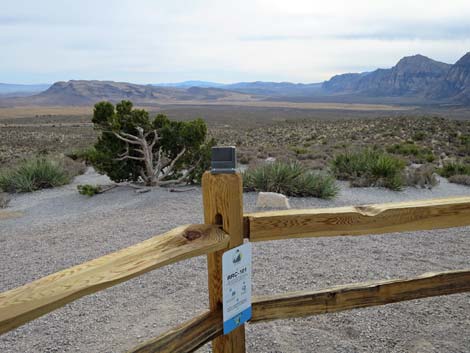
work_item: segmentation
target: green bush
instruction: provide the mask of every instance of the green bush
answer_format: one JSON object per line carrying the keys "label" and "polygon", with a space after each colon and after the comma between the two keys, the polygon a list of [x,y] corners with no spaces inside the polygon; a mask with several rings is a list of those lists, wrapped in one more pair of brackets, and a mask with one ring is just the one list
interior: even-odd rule
{"label": "green bush", "polygon": [[252,159],[250,155],[245,155],[246,154],[242,155],[239,155],[239,163],[242,164],[246,165],[249,164],[250,160]]}
{"label": "green bush", "polygon": [[401,160],[388,154],[378,150],[365,149],[360,151],[342,153],[335,156],[332,162],[332,169],[334,174],[338,179],[351,181],[351,186],[382,186],[394,190],[398,190],[402,188],[404,184],[403,172],[406,164]]}
{"label": "green bush", "polygon": [[392,153],[404,155],[410,155],[417,156],[420,152],[420,150],[418,146],[413,143],[406,143],[402,144],[397,144],[387,147],[387,152]]}
{"label": "green bush", "polygon": [[419,141],[423,141],[426,137],[426,133],[422,132],[418,132],[414,134],[412,138],[414,139],[412,140]]}
{"label": "green bush", "polygon": [[450,162],[445,164],[444,165],[444,166],[438,170],[438,173],[442,176],[446,178],[448,178],[457,175],[470,175],[470,164],[466,164],[459,162]]}
{"label": "green bush", "polygon": [[5,172],[0,175],[0,188],[7,192],[30,192],[41,189],[54,187],[63,185],[70,182],[70,178],[67,174],[67,172],[59,162],[54,161],[43,158],[38,158],[36,159],[28,160],[23,162],[15,169]]}
{"label": "green bush", "polygon": [[78,192],[82,195],[90,196],[90,197],[100,193],[101,189],[99,186],[98,186],[87,184],[83,185],[79,185],[77,186]]}
{"label": "green bush", "polygon": [[[210,161],[211,147],[215,145],[215,140],[207,138],[207,126],[201,118],[190,121],[175,121],[160,113],[152,119],[147,111],[140,109],[134,109],[131,101],[122,101],[115,106],[108,102],[100,102],[95,105],[92,121],[95,129],[99,132],[98,141],[94,146],[95,150],[92,154],[91,162],[98,171],[104,173],[112,180],[117,182],[128,181],[136,181],[142,178],[149,185],[157,185],[157,179],[169,161],[173,161],[184,148],[184,154],[178,159],[167,179],[178,179],[185,170],[192,169],[185,181],[190,183],[199,182],[204,171],[210,167]],[[144,163],[142,149],[138,144],[125,142],[121,137],[130,135],[139,136],[139,129],[144,136],[147,144],[152,146],[152,153]],[[150,172],[147,167],[150,163],[154,167],[159,166],[160,170]],[[158,133],[158,139],[152,143],[155,136],[154,132]],[[120,134],[121,138],[117,138],[116,134]],[[159,159],[161,149],[162,160]],[[122,156],[127,154],[128,158]]]}
{"label": "green bush", "polygon": [[282,162],[278,161],[270,164],[266,164],[246,170],[243,174],[244,186],[247,191],[254,191],[275,192],[284,194],[288,196],[306,197],[309,196],[327,199],[332,198],[338,194],[338,188],[334,179],[329,175],[318,173],[314,173],[305,168],[298,162]]}
{"label": "green bush", "polygon": [[292,147],[291,146],[291,150],[297,155],[300,155],[308,153],[309,150],[308,149],[296,146]]}
{"label": "green bush", "polygon": [[463,155],[468,154],[466,155],[470,154],[470,135],[463,135],[459,137],[460,141],[460,145],[458,151]]}
{"label": "green bush", "polygon": [[449,182],[463,185],[470,186],[470,175],[454,175],[448,178]]}
{"label": "green bush", "polygon": [[410,159],[412,159],[416,162],[422,163],[425,162],[432,163],[435,159],[435,157],[430,149],[421,147],[417,145],[412,142],[408,142],[403,144],[397,144],[387,147],[387,152],[395,154],[399,154],[405,156],[414,157]]}
{"label": "green bush", "polygon": [[78,149],[66,154],[66,156],[75,161],[83,161],[87,163],[92,163],[96,155],[96,149],[92,146],[90,147],[85,148],[81,149]]}

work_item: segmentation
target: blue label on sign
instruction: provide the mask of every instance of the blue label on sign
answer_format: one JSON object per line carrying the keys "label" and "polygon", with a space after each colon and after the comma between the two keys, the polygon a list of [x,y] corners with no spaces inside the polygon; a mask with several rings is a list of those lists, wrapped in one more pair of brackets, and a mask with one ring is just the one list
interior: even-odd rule
{"label": "blue label on sign", "polygon": [[246,309],[242,312],[229,320],[224,322],[223,327],[224,334],[230,333],[232,331],[239,326],[251,319],[252,315],[252,308],[250,305],[250,307]]}

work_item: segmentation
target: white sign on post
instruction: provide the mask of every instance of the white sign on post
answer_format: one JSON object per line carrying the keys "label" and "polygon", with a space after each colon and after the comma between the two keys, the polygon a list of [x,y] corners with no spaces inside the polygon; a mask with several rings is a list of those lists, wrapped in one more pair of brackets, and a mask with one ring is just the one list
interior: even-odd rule
{"label": "white sign on post", "polygon": [[223,330],[225,335],[250,319],[252,315],[251,302],[251,274],[252,270],[251,259],[251,243],[246,243],[224,253],[222,257],[223,293]]}

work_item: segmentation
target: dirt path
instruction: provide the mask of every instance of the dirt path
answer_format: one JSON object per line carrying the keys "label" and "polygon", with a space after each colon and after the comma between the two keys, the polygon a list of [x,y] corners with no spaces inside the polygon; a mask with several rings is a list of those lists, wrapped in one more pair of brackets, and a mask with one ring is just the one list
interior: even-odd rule
{"label": "dirt path", "polygon": [[[8,212],[24,212],[21,218],[0,220],[0,291],[8,290],[48,274],[133,244],[182,224],[202,222],[201,193],[199,189],[183,193],[169,193],[163,189],[137,195],[132,189],[118,188],[92,198],[79,195],[75,190],[78,183],[104,183],[107,179],[89,172],[66,187],[13,197]],[[205,310],[207,303],[206,263],[203,256],[163,268],[107,290],[84,298],[0,337],[0,353],[35,352],[123,352],[144,340],[155,336]],[[253,291],[255,295],[307,289],[319,289],[339,284],[417,275],[426,272],[470,268],[470,227],[446,230],[396,234],[392,236],[374,236],[304,239],[254,244],[254,276]],[[461,294],[306,318],[278,321],[247,326],[248,352],[382,352],[387,353],[410,352],[462,353],[470,351],[470,294]],[[328,201],[308,198],[290,200],[294,208],[324,207],[453,196],[470,195],[470,188],[442,182],[434,191],[413,189],[398,193],[381,189],[350,189],[343,185],[340,196],[336,200]],[[253,211],[256,194],[244,194],[245,211]],[[200,352],[210,352],[207,345]]]}

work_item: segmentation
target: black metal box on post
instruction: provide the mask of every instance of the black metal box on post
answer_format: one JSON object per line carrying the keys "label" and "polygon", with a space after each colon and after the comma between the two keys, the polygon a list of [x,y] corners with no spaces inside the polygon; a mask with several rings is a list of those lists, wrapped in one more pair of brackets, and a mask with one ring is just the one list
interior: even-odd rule
{"label": "black metal box on post", "polygon": [[229,146],[225,147],[212,147],[211,172],[213,174],[234,174],[236,171],[236,148],[233,146]]}

